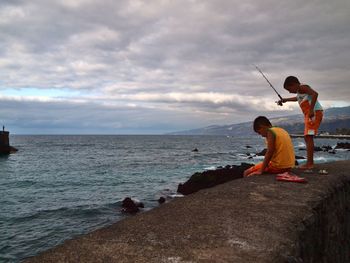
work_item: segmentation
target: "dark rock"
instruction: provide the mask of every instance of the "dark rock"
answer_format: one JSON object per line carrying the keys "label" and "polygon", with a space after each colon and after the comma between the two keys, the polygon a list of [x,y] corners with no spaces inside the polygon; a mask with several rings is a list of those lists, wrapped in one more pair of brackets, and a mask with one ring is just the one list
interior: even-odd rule
{"label": "dark rock", "polygon": [[247,156],[251,156],[251,154],[250,153],[246,153]]}
{"label": "dark rock", "polygon": [[141,202],[137,202],[133,200],[129,197],[126,197],[122,202],[122,212],[129,213],[135,213],[139,212],[140,209],[138,208],[144,208],[144,204]]}
{"label": "dark rock", "polygon": [[265,155],[267,151],[267,149],[264,149],[260,152],[255,154],[258,156],[265,156]]}
{"label": "dark rock", "polygon": [[251,146],[247,145],[246,146],[247,149],[252,148]]}
{"label": "dark rock", "polygon": [[295,159],[306,159],[306,158],[302,156],[297,156],[296,154]]}
{"label": "dark rock", "polygon": [[18,151],[18,149],[12,146],[0,145],[0,154],[9,154],[14,153]]}
{"label": "dark rock", "polygon": [[343,143],[342,141],[341,143],[337,143],[337,144],[335,148],[336,149],[350,149],[350,143],[346,142]]}
{"label": "dark rock", "polygon": [[196,148],[192,150],[192,152],[196,152],[200,151]]}
{"label": "dark rock", "polygon": [[331,150],[327,152],[331,154],[336,154],[336,151],[335,150]]}
{"label": "dark rock", "polygon": [[314,150],[315,152],[319,151],[323,151],[324,150],[320,147],[316,146],[314,146]]}
{"label": "dark rock", "polygon": [[243,178],[243,172],[250,167],[254,165],[251,164],[243,163],[239,166],[235,165],[232,166],[228,165],[224,168],[220,169],[206,171],[202,172],[198,172],[192,175],[189,180],[182,184],[180,183],[178,186],[177,192],[182,193],[180,194],[187,195],[196,192],[202,189],[209,188],[214,186],[220,184],[236,179]]}
{"label": "dark rock", "polygon": [[249,156],[248,159],[253,159],[253,156]]}
{"label": "dark rock", "polygon": [[327,145],[325,147],[325,145],[321,147],[325,153],[327,151],[332,151],[333,149],[331,146]]}
{"label": "dark rock", "polygon": [[166,199],[164,197],[160,197],[158,200],[158,203],[161,204],[165,203]]}
{"label": "dark rock", "polygon": [[306,151],[306,148],[300,148],[297,150],[302,151]]}

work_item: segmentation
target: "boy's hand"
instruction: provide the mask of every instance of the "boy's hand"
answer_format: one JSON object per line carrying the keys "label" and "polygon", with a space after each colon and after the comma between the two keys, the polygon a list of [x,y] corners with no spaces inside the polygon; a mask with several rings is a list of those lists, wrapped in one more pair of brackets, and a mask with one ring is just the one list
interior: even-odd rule
{"label": "boy's hand", "polygon": [[281,99],[276,103],[281,106],[282,106],[284,102],[285,103],[289,101],[287,100],[289,99],[283,98]]}
{"label": "boy's hand", "polygon": [[256,175],[260,175],[263,173],[261,171],[257,171],[248,175],[251,176]]}

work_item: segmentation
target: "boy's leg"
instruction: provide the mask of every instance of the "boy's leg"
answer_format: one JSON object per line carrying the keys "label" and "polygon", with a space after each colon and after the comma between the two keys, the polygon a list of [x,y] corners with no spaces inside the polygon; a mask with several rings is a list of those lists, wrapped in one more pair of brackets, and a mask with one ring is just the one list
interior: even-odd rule
{"label": "boy's leg", "polygon": [[321,111],[317,111],[316,110],[314,119],[310,119],[306,114],[305,119],[305,124],[304,137],[306,145],[307,153],[307,162],[305,165],[301,166],[301,168],[308,169],[313,168],[314,162],[313,155],[314,157],[314,135],[316,135],[319,127],[321,123],[323,116],[323,112]]}
{"label": "boy's leg", "polygon": [[[291,168],[275,168],[270,165],[268,165],[264,171],[264,172],[269,173],[275,174],[287,172],[291,170]],[[244,172],[244,177],[247,177],[252,175],[261,170],[263,163],[261,162],[251,167]]]}
{"label": "boy's leg", "polygon": [[314,162],[313,155],[314,157],[314,144],[313,135],[307,135],[304,137],[305,139],[307,154],[307,162],[305,166],[303,167],[308,168],[313,168]]}
{"label": "boy's leg", "polygon": [[266,173],[277,174],[288,172],[291,170],[291,166],[290,168],[275,168],[271,166],[268,166],[265,170]]}
{"label": "boy's leg", "polygon": [[261,162],[251,167],[244,171],[244,172],[243,176],[246,177],[247,177],[254,173],[258,171],[260,171],[260,170],[262,167],[263,163]]}

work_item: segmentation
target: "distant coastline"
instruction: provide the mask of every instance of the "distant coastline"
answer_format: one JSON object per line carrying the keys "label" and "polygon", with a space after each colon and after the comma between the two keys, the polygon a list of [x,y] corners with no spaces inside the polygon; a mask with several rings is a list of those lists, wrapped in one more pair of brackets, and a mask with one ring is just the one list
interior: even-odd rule
{"label": "distant coastline", "polygon": [[[205,127],[183,131],[181,131],[170,133],[170,135],[212,135],[235,136],[240,136],[255,135],[255,134],[252,128],[252,120],[248,122],[224,125],[213,125]],[[349,107],[331,108],[325,110],[324,117],[319,131],[322,135],[324,133],[333,134],[342,134],[338,131],[350,129],[350,107]],[[294,134],[298,135],[303,132],[304,128],[304,119],[301,113],[296,115],[293,115],[271,118],[271,122],[274,126],[278,126],[283,128],[287,130],[290,134]],[[344,137],[339,138],[344,140]],[[328,137],[331,138],[337,138],[335,137]],[[326,136],[321,138],[327,138]]]}
{"label": "distant coastline", "polygon": [[[332,139],[345,139],[349,140],[350,139],[350,135],[316,135],[315,138]],[[289,135],[293,138],[302,138],[305,136],[302,134],[291,134]]]}

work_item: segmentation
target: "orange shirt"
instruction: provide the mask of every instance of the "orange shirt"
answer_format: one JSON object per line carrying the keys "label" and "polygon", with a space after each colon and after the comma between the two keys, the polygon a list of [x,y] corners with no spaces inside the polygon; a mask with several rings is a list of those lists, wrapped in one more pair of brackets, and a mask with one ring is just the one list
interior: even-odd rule
{"label": "orange shirt", "polygon": [[275,150],[270,162],[271,162],[271,166],[275,168],[290,168],[295,166],[295,156],[293,144],[288,132],[281,128],[277,127],[273,127],[269,129],[274,135],[275,137]]}

